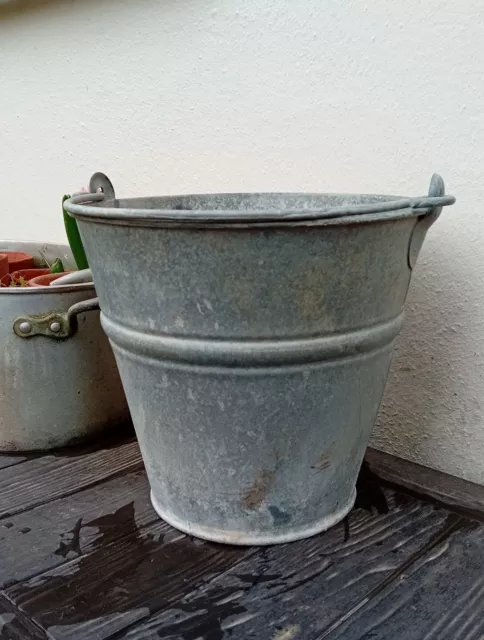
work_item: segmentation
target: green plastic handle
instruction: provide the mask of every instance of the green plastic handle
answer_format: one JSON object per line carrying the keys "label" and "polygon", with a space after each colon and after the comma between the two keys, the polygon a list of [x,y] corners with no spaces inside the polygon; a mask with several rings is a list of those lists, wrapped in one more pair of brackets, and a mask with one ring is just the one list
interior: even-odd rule
{"label": "green plastic handle", "polygon": [[[63,214],[64,224],[69,244],[73,254],[76,263],[79,270],[88,269],[89,265],[81,238],[79,232],[77,221],[69,215],[63,205]],[[64,195],[62,202],[62,204],[68,199],[70,198],[70,195]]]}

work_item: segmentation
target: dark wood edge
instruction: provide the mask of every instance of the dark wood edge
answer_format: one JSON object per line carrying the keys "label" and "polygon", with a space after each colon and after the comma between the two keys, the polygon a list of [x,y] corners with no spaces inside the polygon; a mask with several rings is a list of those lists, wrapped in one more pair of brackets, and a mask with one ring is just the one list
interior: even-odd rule
{"label": "dark wood edge", "polygon": [[437,502],[452,510],[480,520],[484,520],[484,486],[479,485],[465,480],[398,457],[372,448],[368,448],[364,459],[373,473],[386,483],[398,488],[402,488],[421,498]]}
{"label": "dark wood edge", "polygon": [[38,625],[16,607],[7,596],[4,591],[0,591],[0,622],[2,614],[10,614],[14,617],[8,622],[4,621],[0,628],[0,639],[4,638],[7,640],[49,640],[46,632]]}

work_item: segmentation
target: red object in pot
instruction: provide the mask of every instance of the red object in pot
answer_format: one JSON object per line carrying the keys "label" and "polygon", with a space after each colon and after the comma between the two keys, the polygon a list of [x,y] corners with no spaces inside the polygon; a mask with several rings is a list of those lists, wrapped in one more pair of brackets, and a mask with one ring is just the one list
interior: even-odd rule
{"label": "red object in pot", "polygon": [[8,256],[9,270],[8,268],[9,273],[13,273],[15,271],[26,269],[30,269],[34,268],[34,260],[33,256],[24,252],[5,251],[4,253]]}
{"label": "red object in pot", "polygon": [[40,275],[32,279],[28,282],[28,286],[33,287],[42,287],[49,286],[51,282],[65,275],[71,271],[65,271],[67,272],[55,273],[48,273],[44,275]]}
{"label": "red object in pot", "polygon": [[0,279],[7,275],[9,271],[9,267],[8,256],[6,253],[0,253]]}
{"label": "red object in pot", "polygon": [[12,273],[7,273],[1,277],[0,282],[2,286],[9,287],[14,280],[17,284],[17,286],[20,286],[20,280],[23,279],[27,283],[32,279],[39,276],[45,275],[50,273],[50,270],[47,268],[38,268],[34,269],[26,269],[15,271]]}

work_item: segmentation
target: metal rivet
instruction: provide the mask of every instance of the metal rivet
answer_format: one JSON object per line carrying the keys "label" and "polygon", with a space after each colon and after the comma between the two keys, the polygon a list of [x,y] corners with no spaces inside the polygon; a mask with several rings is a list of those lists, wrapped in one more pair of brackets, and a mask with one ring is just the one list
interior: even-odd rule
{"label": "metal rivet", "polygon": [[19,324],[19,330],[23,333],[30,333],[32,329],[32,328],[31,324],[27,321],[24,321]]}
{"label": "metal rivet", "polygon": [[61,330],[61,326],[59,322],[55,321],[50,325],[50,330],[55,333],[57,333]]}

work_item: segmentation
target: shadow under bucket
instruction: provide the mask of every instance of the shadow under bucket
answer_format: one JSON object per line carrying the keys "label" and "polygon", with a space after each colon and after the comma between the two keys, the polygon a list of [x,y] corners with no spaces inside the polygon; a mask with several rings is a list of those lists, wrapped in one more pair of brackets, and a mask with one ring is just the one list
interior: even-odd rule
{"label": "shadow under bucket", "polygon": [[102,324],[113,346],[150,482],[154,509],[169,523],[184,532],[210,540],[233,544],[279,544],[317,534],[341,520],[354,504],[356,479],[379,407],[390,364],[393,342],[402,325],[403,307],[413,267],[428,228],[453,197],[445,196],[442,178],[433,176],[428,197],[404,198],[376,195],[306,194],[226,194],[117,199],[107,177],[98,173],[91,178],[90,193],[78,195],[65,202],[66,210],[77,219],[100,301]]}

